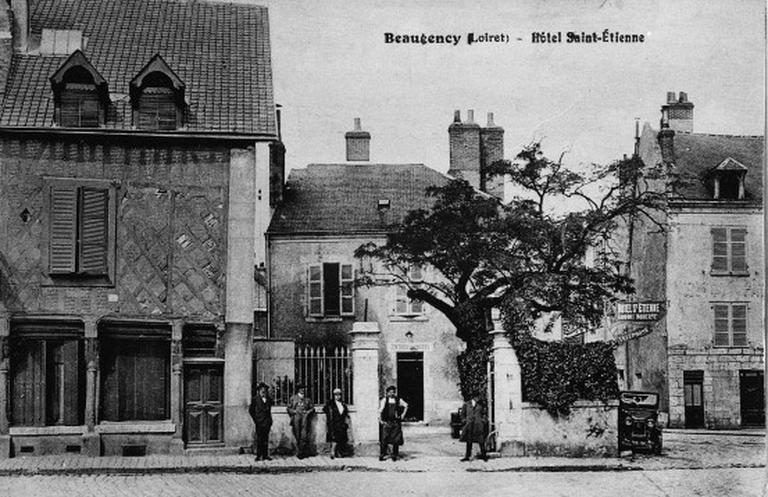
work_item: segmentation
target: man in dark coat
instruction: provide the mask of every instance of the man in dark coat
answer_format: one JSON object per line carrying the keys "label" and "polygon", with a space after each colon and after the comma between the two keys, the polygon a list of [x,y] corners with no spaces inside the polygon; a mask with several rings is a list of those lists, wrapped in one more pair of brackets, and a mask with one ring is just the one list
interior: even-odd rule
{"label": "man in dark coat", "polygon": [[472,395],[463,405],[461,409],[462,427],[460,440],[466,442],[466,446],[465,457],[460,461],[469,461],[472,454],[472,443],[479,443],[481,453],[480,458],[485,461],[487,458],[485,447],[485,441],[487,434],[487,420],[484,409],[479,400],[477,395]]}
{"label": "man in dark coat", "polygon": [[402,431],[402,420],[407,413],[408,405],[404,400],[399,398],[395,386],[389,386],[386,390],[386,395],[381,401],[379,409],[379,414],[381,427],[380,454],[379,460],[382,461],[386,458],[389,444],[392,446],[392,461],[396,461],[399,455],[399,446],[404,443]]}
{"label": "man in dark coat", "polygon": [[333,398],[326,403],[323,409],[326,416],[327,429],[326,436],[326,441],[331,443],[331,459],[338,457],[342,457],[346,454],[348,445],[348,419],[349,413],[347,405],[342,400],[342,393],[341,389],[337,388],[333,390]]}
{"label": "man in dark coat", "polygon": [[306,388],[302,385],[297,385],[295,394],[291,397],[287,406],[287,411],[289,415],[292,429],[296,441],[297,449],[297,456],[300,460],[310,455],[311,418],[314,413],[314,406],[312,402],[306,395]]}
{"label": "man in dark coat", "polygon": [[249,411],[252,418],[255,424],[255,430],[254,451],[256,454],[256,461],[263,460],[271,460],[268,454],[269,436],[272,423],[272,419],[271,410],[273,402],[268,393],[268,386],[262,382],[257,387],[257,394],[252,400]]}

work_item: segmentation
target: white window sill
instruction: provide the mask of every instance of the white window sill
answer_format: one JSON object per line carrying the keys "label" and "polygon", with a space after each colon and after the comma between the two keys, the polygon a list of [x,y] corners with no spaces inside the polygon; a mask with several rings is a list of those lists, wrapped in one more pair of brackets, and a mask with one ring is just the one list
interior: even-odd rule
{"label": "white window sill", "polygon": [[353,315],[345,315],[343,316],[327,316],[329,317],[315,316],[305,317],[305,322],[341,322],[346,319],[353,319],[356,317]]}
{"label": "white window sill", "polygon": [[56,426],[39,426],[31,427],[27,426],[11,427],[9,429],[9,434],[12,436],[32,436],[55,435],[81,435],[87,431],[87,426],[62,426],[58,425]]}
{"label": "white window sill", "polygon": [[736,272],[730,271],[715,271],[710,271],[710,276],[717,277],[747,277],[750,275],[749,271],[740,271]]}
{"label": "white window sill", "polygon": [[111,434],[134,433],[175,433],[175,424],[170,421],[136,421],[114,422],[104,421],[94,427],[97,433]]}
{"label": "white window sill", "polygon": [[421,322],[425,322],[430,320],[425,314],[395,314],[389,316],[390,322],[415,322],[413,321]]}

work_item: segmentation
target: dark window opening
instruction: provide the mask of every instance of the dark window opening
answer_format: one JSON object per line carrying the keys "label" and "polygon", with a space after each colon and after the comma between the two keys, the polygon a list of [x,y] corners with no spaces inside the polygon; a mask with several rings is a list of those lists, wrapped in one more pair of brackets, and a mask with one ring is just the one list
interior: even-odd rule
{"label": "dark window opening", "polygon": [[81,425],[83,421],[84,391],[84,369],[79,366],[83,361],[83,349],[81,340],[73,339],[68,340],[23,338],[13,341],[11,359],[12,381],[12,421],[15,426]]}
{"label": "dark window opening", "polygon": [[308,274],[309,316],[326,316],[333,317],[354,314],[354,272],[351,264],[329,263],[310,266]]}
{"label": "dark window opening", "polygon": [[170,341],[142,337],[137,339],[111,338],[103,339],[101,347],[101,376],[102,380],[101,399],[101,419],[109,421],[150,420],[166,420],[170,418]]}
{"label": "dark window opening", "polygon": [[741,178],[739,174],[729,173],[721,173],[719,179],[719,198],[725,200],[737,200],[741,199],[740,192],[741,188]]}

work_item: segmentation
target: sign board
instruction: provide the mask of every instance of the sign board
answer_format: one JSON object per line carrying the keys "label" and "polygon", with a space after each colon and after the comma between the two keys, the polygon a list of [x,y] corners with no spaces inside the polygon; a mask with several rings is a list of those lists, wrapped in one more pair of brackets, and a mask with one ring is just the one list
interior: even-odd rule
{"label": "sign board", "polygon": [[654,330],[649,326],[643,326],[645,327],[633,328],[625,328],[617,332],[614,336],[613,341],[617,343],[617,344],[621,344],[629,341],[649,334]]}
{"label": "sign board", "polygon": [[658,321],[664,311],[664,303],[659,301],[648,301],[646,302],[618,302],[616,309],[616,319],[619,321],[629,321],[652,322]]}

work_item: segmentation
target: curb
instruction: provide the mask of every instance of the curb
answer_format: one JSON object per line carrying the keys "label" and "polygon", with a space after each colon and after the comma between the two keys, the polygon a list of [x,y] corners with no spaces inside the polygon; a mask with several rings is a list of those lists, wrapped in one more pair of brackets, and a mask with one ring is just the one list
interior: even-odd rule
{"label": "curb", "polygon": [[[361,465],[293,466],[213,466],[177,467],[163,467],[103,468],[92,467],[80,468],[25,468],[0,470],[0,477],[29,476],[50,476],[59,475],[74,476],[97,475],[136,475],[218,473],[241,474],[287,474],[321,472],[382,472],[423,473],[431,471],[423,468],[379,468]],[[641,466],[629,466],[621,464],[607,464],[603,465],[556,465],[522,466],[502,468],[464,468],[463,471],[472,473],[531,472],[610,472],[726,469],[733,468],[765,468],[766,464],[728,464],[712,466],[685,466],[645,468]]]}

